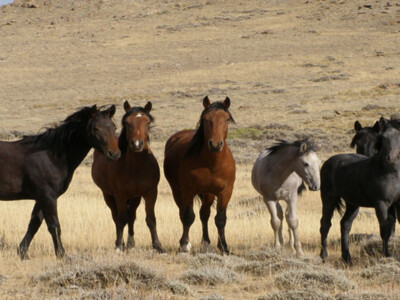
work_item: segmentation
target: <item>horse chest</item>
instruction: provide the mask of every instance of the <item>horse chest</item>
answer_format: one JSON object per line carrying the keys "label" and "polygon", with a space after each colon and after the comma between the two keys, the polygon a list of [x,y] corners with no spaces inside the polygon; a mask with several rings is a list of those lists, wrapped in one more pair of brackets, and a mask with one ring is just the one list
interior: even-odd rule
{"label": "horse chest", "polygon": [[221,172],[217,171],[213,171],[209,169],[205,168],[198,168],[200,169],[195,169],[188,172],[188,178],[190,178],[190,185],[198,187],[202,192],[216,192],[221,191],[225,187],[226,183],[230,176],[227,176]]}

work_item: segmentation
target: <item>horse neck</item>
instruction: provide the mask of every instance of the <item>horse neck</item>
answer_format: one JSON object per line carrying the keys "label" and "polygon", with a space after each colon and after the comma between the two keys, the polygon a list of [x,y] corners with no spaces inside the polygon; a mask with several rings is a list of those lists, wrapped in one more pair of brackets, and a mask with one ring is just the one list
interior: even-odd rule
{"label": "horse neck", "polygon": [[66,148],[67,149],[65,153],[69,170],[74,171],[80,164],[86,156],[92,147],[89,143],[86,136],[86,132],[81,132],[85,130],[81,130],[75,134],[70,140]]}
{"label": "horse neck", "polygon": [[275,153],[269,157],[271,164],[267,169],[271,176],[275,178],[280,178],[284,181],[294,172],[296,172],[296,161],[298,148],[288,147],[279,150]]}

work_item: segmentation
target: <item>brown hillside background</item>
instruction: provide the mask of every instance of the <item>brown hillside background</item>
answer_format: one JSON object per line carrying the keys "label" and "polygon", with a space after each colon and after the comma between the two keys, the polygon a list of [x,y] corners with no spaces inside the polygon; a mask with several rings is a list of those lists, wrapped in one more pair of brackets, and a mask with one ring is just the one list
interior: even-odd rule
{"label": "brown hillside background", "polygon": [[355,120],[370,126],[381,116],[387,117],[400,111],[400,1],[344,1],[343,0],[269,1],[242,0],[220,1],[46,0],[16,0],[13,4],[0,7],[0,139],[13,140],[25,134],[33,134],[64,119],[78,108],[87,105],[117,105],[116,122],[119,128],[125,100],[141,107],[151,100],[156,121],[151,133],[152,147],[161,166],[163,161],[163,147],[168,137],[178,130],[195,127],[202,110],[201,99],[207,95],[214,101],[230,97],[232,102],[231,111],[237,123],[230,127],[228,142],[238,163],[235,190],[228,210],[227,241],[235,255],[221,257],[216,249],[215,210],[209,221],[214,250],[210,253],[199,255],[201,228],[198,213],[190,235],[194,253],[190,255],[176,255],[181,228],[177,209],[165,179],[161,178],[156,212],[160,239],[168,253],[162,256],[153,252],[142,206],[135,227],[136,250],[120,255],[114,253],[115,230],[110,213],[90,176],[91,154],[79,168],[69,189],[59,200],[59,211],[65,247],[70,259],[63,261],[55,260],[50,236],[44,223],[29,249],[30,261],[20,262],[15,251],[27,228],[33,201],[0,202],[0,298],[127,299],[137,298],[158,299],[399,299],[400,273],[398,233],[390,244],[395,258],[386,259],[382,256],[378,224],[373,210],[362,210],[354,223],[351,250],[355,263],[350,269],[341,262],[339,216],[335,216],[330,234],[330,259],[323,265],[319,258],[319,224],[321,205],[318,192],[308,192],[299,201],[300,236],[306,256],[298,260],[286,248],[281,255],[273,250],[273,235],[265,205],[252,188],[250,180],[251,166],[260,151],[278,139],[297,139],[309,137],[319,146],[319,155],[323,161],[334,153],[355,151],[349,148]]}

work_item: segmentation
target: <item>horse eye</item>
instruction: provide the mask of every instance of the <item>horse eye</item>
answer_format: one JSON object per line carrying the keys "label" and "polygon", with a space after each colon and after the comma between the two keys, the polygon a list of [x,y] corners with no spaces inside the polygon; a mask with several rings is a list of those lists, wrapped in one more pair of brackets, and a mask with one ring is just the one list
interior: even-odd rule
{"label": "horse eye", "polygon": [[306,162],[304,162],[304,166],[307,167],[310,165]]}

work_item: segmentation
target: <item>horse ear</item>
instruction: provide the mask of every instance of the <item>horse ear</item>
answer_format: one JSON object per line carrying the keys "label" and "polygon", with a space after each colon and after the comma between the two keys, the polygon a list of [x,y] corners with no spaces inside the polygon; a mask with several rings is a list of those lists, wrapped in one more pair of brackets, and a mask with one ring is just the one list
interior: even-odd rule
{"label": "horse ear", "polygon": [[93,118],[97,113],[98,111],[96,103],[95,106],[94,104],[91,108],[90,106],[90,113]]}
{"label": "horse ear", "polygon": [[302,155],[308,150],[308,147],[306,142],[302,142],[300,145],[299,150],[299,154]]}
{"label": "horse ear", "polygon": [[374,131],[376,131],[378,133],[382,131],[383,131],[383,127],[381,123],[378,121],[376,121],[373,127]]}
{"label": "horse ear", "polygon": [[385,128],[386,128],[388,124],[388,120],[386,119],[382,116],[379,120],[379,127],[381,132],[383,132]]}
{"label": "horse ear", "polygon": [[115,113],[116,109],[115,105],[110,105],[112,106],[103,112],[104,113],[107,115],[108,115],[109,118],[112,118]]}
{"label": "horse ear", "polygon": [[203,100],[203,104],[204,108],[206,108],[210,105],[210,101],[208,97],[209,96],[205,96]]}
{"label": "horse ear", "polygon": [[231,102],[229,97],[226,97],[223,103],[225,109],[227,109],[231,106],[230,105]]}
{"label": "horse ear", "polygon": [[148,101],[144,108],[144,109],[147,113],[151,113],[150,112],[152,108],[152,103],[149,101]]}
{"label": "horse ear", "polygon": [[131,108],[131,106],[127,100],[124,102],[124,108],[125,112],[128,112]]}
{"label": "horse ear", "polygon": [[356,132],[357,132],[362,129],[362,127],[361,123],[357,120],[354,124],[354,128]]}

